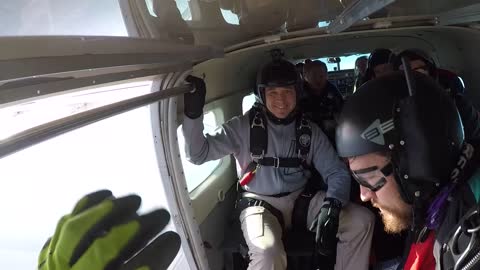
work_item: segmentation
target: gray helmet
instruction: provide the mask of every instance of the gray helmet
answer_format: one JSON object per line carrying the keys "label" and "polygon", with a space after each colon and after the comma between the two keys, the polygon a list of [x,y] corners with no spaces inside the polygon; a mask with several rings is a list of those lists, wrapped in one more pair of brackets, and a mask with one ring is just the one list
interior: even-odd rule
{"label": "gray helmet", "polygon": [[456,107],[452,101],[436,83],[429,77],[416,72],[412,74],[412,82],[418,90],[410,97],[404,73],[396,72],[387,76],[370,81],[358,89],[346,102],[341,113],[336,134],[336,141],[338,153],[342,157],[353,157],[375,152],[391,152],[396,179],[399,184],[403,198],[407,203],[412,203],[414,197],[418,197],[419,192],[425,196],[431,195],[433,191],[447,182],[460,154],[464,139],[463,128]]}

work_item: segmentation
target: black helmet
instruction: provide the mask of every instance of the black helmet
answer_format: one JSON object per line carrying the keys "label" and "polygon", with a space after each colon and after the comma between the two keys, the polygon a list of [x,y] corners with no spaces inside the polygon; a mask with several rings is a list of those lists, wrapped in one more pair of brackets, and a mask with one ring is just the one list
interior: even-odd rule
{"label": "black helmet", "polygon": [[394,55],[392,51],[388,49],[380,48],[379,49],[375,49],[370,55],[368,61],[367,67],[371,69],[372,69],[376,66],[382,64],[386,64],[391,62],[392,58]]}
{"label": "black helmet", "polygon": [[436,80],[438,76],[437,66],[434,60],[429,54],[422,50],[418,49],[407,49],[398,54],[398,55],[393,62],[395,71],[396,69],[397,71],[402,63],[400,58],[405,57],[408,61],[421,60],[426,64],[429,75]]}
{"label": "black helmet", "polygon": [[296,91],[297,101],[301,98],[302,92],[302,82],[300,74],[297,70],[294,64],[282,59],[276,59],[266,64],[258,71],[257,76],[256,89],[255,94],[257,97],[257,101],[261,103],[261,104],[265,104],[265,88],[269,86],[283,86],[294,85]]}
{"label": "black helmet", "polygon": [[364,82],[368,81],[374,78],[374,68],[378,65],[391,63],[395,57],[395,55],[391,50],[383,48],[378,48],[380,49],[375,49],[370,55],[368,59],[366,72],[365,75]]}
{"label": "black helmet", "polygon": [[395,177],[399,185],[403,199],[408,203],[412,203],[414,198],[429,196],[439,187],[447,182],[461,152],[464,137],[462,124],[457,110],[453,102],[438,85],[429,77],[414,71],[411,81],[418,90],[411,96],[403,73],[396,72],[366,83],[359,89],[346,101],[339,119],[336,137],[337,150],[341,157],[353,157],[375,152],[390,152],[395,170]]}

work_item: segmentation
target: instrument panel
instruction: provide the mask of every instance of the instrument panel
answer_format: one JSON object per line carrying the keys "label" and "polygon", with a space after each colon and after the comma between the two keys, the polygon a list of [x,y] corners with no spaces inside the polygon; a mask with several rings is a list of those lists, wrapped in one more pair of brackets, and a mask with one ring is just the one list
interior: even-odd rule
{"label": "instrument panel", "polygon": [[332,83],[337,86],[338,89],[341,93],[344,98],[345,98],[353,93],[354,86],[355,84],[355,80],[354,69],[344,69],[346,70],[334,71],[328,72],[328,80]]}

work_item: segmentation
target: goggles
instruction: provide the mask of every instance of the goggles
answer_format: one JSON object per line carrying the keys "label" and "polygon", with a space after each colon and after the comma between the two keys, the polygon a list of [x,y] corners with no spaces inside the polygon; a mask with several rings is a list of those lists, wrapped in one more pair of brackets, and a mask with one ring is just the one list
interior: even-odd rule
{"label": "goggles", "polygon": [[366,168],[358,170],[351,170],[353,176],[356,181],[362,186],[369,189],[374,192],[376,192],[382,188],[386,183],[386,177],[393,173],[393,164],[389,161],[384,167],[380,168],[376,166]]}

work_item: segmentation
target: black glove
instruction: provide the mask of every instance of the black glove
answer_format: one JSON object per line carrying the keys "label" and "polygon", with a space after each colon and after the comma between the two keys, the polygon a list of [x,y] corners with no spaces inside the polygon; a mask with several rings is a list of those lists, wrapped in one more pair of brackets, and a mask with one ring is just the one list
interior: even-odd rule
{"label": "black glove", "polygon": [[317,251],[321,254],[325,256],[329,256],[334,255],[337,241],[336,235],[338,231],[339,221],[339,216],[341,209],[342,205],[340,201],[336,199],[332,198],[325,198],[324,202],[319,212],[309,228],[311,231],[316,233],[315,239]]}
{"label": "black glove", "polygon": [[194,92],[184,93],[184,112],[186,116],[192,119],[195,119],[201,116],[203,112],[203,108],[205,104],[206,89],[204,80],[190,75],[186,77],[185,81],[192,84],[194,88]]}

